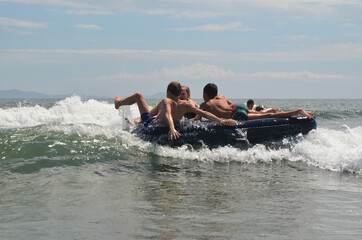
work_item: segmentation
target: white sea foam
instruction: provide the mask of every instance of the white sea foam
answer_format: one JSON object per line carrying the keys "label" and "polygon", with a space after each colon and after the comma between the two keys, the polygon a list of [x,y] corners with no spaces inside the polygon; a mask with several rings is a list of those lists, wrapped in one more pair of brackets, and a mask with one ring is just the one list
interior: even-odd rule
{"label": "white sea foam", "polygon": [[362,174],[362,127],[358,127],[351,129],[346,126],[344,130],[333,130],[321,128],[308,134],[305,140],[295,145],[292,149],[292,158],[289,160],[296,161],[300,160],[306,162],[311,165],[330,170],[335,171],[355,172],[356,173]]}
{"label": "white sea foam", "polygon": [[31,127],[41,125],[73,124],[95,124],[101,126],[111,125],[120,121],[119,115],[112,105],[107,103],[94,100],[82,101],[80,97],[74,96],[75,97],[67,98],[58,102],[52,107],[48,109],[37,105],[32,107],[22,107],[6,109],[0,109],[0,128],[16,128]]}
{"label": "white sea foam", "polygon": [[307,135],[298,137],[299,141],[292,141],[286,138],[278,145],[271,147],[261,144],[253,145],[246,149],[229,146],[214,148],[205,147],[196,149],[188,145],[176,148],[154,144],[139,139],[130,133],[124,120],[125,117],[131,119],[139,115],[136,105],[121,107],[119,111],[115,110],[113,104],[95,100],[82,101],[80,97],[75,96],[58,102],[52,107],[48,109],[40,106],[5,109],[0,109],[0,129],[31,127],[43,125],[50,130],[62,132],[66,134],[77,134],[85,136],[103,136],[117,139],[114,144],[121,144],[125,147],[136,147],[144,152],[156,154],[160,156],[178,158],[186,160],[193,160],[215,162],[270,163],[274,161],[301,161],[313,166],[332,171],[362,173],[362,126],[351,128],[345,127],[341,130],[328,129],[321,126]]}

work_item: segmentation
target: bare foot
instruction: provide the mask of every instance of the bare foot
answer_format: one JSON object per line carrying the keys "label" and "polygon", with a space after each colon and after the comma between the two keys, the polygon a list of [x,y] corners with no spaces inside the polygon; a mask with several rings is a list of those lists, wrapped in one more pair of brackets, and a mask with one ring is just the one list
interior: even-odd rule
{"label": "bare foot", "polygon": [[302,109],[298,109],[298,113],[305,116],[309,118],[313,118],[314,116],[315,115],[311,112],[308,112]]}
{"label": "bare foot", "polygon": [[121,101],[125,98],[122,96],[117,96],[114,100],[115,108],[118,109],[119,109],[120,105],[121,107],[120,101]]}
{"label": "bare foot", "polygon": [[312,116],[312,118],[315,118],[314,113],[308,111],[306,112]]}

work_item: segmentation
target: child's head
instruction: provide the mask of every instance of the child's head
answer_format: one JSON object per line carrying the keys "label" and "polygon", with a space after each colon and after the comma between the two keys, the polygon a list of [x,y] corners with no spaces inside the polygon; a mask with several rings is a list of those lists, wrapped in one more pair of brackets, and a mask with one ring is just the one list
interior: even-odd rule
{"label": "child's head", "polygon": [[214,83],[210,83],[206,85],[203,90],[204,94],[206,94],[209,99],[213,99],[218,93],[218,89],[217,85],[213,84]]}
{"label": "child's head", "polygon": [[188,100],[190,97],[190,90],[188,86],[184,85],[182,85],[182,89],[180,99],[183,100]]}
{"label": "child's head", "polygon": [[169,84],[167,88],[167,91],[175,97],[180,97],[181,91],[182,91],[181,84],[179,82],[175,81],[170,83]]}
{"label": "child's head", "polygon": [[251,99],[250,98],[247,102],[247,106],[249,110],[253,109],[254,105],[254,101]]}

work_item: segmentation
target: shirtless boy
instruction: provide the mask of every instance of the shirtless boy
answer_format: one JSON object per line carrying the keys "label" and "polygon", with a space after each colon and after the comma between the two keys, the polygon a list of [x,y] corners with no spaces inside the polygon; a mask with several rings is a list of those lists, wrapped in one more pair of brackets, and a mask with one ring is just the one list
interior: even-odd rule
{"label": "shirtless boy", "polygon": [[[283,118],[290,117],[296,115],[303,115],[311,118],[315,115],[302,109],[298,109],[294,111],[285,112],[267,113],[261,113],[254,111],[249,111],[245,104],[235,104],[227,99],[222,95],[218,95],[218,89],[215,84],[209,83],[204,88],[203,97],[205,102],[200,105],[200,108],[206,111],[210,112],[219,117],[222,118],[247,121],[245,120],[251,120],[267,118]],[[201,116],[198,116],[194,119],[201,119]]]}
{"label": "shirtless boy", "polygon": [[[142,94],[140,93],[136,93],[126,98],[119,96],[115,98],[115,107],[117,110],[120,106],[127,105],[131,105],[137,103],[139,111],[141,115],[141,120],[145,125],[152,124],[156,124],[160,126],[169,126],[169,139],[171,140],[179,138],[181,136],[179,132],[175,129],[174,122],[178,123],[181,118],[183,117],[186,112],[193,112],[201,116],[210,120],[218,122],[224,125],[231,126],[236,126],[236,121],[229,119],[221,119],[209,112],[204,111],[196,107],[189,102],[184,100],[179,99],[182,90],[180,82],[171,82],[167,88],[167,98],[162,99],[160,103],[151,111],[157,111],[156,114],[150,112],[147,104]],[[158,115],[155,117],[152,115]]]}

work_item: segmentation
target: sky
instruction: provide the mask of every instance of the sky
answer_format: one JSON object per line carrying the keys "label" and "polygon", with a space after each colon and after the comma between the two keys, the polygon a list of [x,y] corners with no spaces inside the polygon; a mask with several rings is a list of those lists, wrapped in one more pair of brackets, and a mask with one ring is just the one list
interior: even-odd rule
{"label": "sky", "polygon": [[112,97],[119,95],[125,96],[138,92],[149,95],[165,91],[169,82],[178,81],[190,87],[192,98],[201,98],[204,85],[214,83],[218,85],[220,93],[229,98],[269,98],[273,99],[296,98],[308,99],[341,98],[362,98],[362,0],[101,0],[0,0],[0,90],[18,89],[24,91],[36,91],[48,94],[73,94]]}

